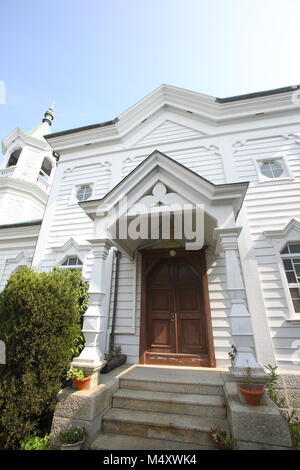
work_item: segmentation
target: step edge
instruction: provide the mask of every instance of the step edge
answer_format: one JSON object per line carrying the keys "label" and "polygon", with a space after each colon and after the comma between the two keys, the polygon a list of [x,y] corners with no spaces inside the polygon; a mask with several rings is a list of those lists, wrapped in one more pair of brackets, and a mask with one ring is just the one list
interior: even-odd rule
{"label": "step edge", "polygon": [[[201,416],[197,417],[200,421],[211,419],[211,423],[207,424],[199,423],[199,425],[195,425],[191,424],[185,426],[180,423],[165,423],[149,421],[145,421],[141,422],[132,416],[123,416],[119,417],[109,416],[109,410],[103,417],[103,421],[108,421],[116,423],[121,422],[129,424],[146,425],[159,427],[164,428],[170,428],[185,429],[203,432],[209,432],[214,425],[222,423],[222,426],[227,429],[229,428],[228,423],[225,417],[205,417]],[[157,413],[159,414],[168,416],[172,415],[182,420],[182,415],[176,415],[169,413]],[[126,410],[121,408],[114,408],[120,410]],[[147,414],[147,411],[142,411]],[[148,412],[149,414],[152,412]],[[218,423],[215,422],[218,421]]]}
{"label": "step edge", "polygon": [[[215,407],[224,408],[226,404],[224,399],[222,403],[194,402],[194,403],[190,401],[186,400],[177,399],[171,400],[166,397],[160,397],[150,398],[139,396],[141,397],[135,397],[123,395],[119,394],[120,395],[114,394],[113,399],[117,398],[118,399],[134,400],[139,401],[146,401],[160,403],[158,402],[165,403],[170,403],[186,405],[197,406],[204,406],[208,407],[211,406]],[[223,398],[220,396],[215,396],[218,397]],[[205,396],[207,395],[203,395],[201,396]]]}
{"label": "step edge", "polygon": [[[162,438],[158,438],[143,436],[134,436],[136,437],[143,440],[155,441],[159,442],[163,441],[165,443],[173,443],[171,444],[178,443],[192,445],[196,445],[200,448],[199,450],[209,447],[210,448],[206,450],[215,449],[214,445],[209,446],[204,444],[196,444],[192,442],[178,441],[168,439],[161,437]],[[127,437],[128,439],[132,439],[133,435],[118,433],[105,432],[101,434],[91,443],[90,447],[92,447],[95,442],[99,440],[104,436],[111,440],[117,440],[118,438]],[[189,450],[193,450],[191,449],[186,449]],[[181,449],[179,450],[183,450],[185,449]],[[148,450],[150,449],[145,449]],[[194,449],[197,450],[199,449]]]}

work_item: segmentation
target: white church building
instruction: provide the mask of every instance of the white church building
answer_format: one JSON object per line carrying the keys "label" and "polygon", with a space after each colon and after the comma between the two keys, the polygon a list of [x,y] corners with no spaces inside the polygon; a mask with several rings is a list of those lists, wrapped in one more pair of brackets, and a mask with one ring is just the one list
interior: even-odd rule
{"label": "white church building", "polygon": [[179,365],[229,368],[231,364],[228,354],[234,344],[237,351],[231,370],[234,375],[242,375],[245,367],[250,366],[258,377],[266,364],[278,365],[279,370],[300,372],[300,105],[298,100],[299,86],[221,99],[163,84],[113,121],[50,134],[54,113],[52,107],[46,112],[41,125],[27,133],[18,128],[2,140],[3,163],[0,173],[0,281],[2,290],[10,274],[21,266],[32,266],[41,271],[48,271],[54,267],[82,269],[83,276],[89,283],[89,306],[84,318],[83,329],[86,347],[73,364],[96,373],[103,365],[113,327],[114,344],[121,346],[129,364]]}

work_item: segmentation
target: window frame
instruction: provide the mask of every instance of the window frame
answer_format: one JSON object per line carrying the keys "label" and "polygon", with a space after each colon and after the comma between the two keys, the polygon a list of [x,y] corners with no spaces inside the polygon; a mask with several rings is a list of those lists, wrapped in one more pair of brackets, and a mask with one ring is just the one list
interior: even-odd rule
{"label": "window frame", "polygon": [[[83,262],[80,257],[76,254],[69,254],[65,256],[64,257],[59,263],[59,268],[62,269],[74,269],[78,270],[83,271],[83,266],[84,266]],[[69,265],[65,265],[62,263],[71,258],[77,258],[77,260],[82,264]]]}
{"label": "window frame", "polygon": [[[254,159],[254,163],[258,177],[258,183],[267,183],[274,184],[275,182],[289,180],[293,179],[293,176],[288,165],[285,155],[278,156],[262,156],[258,158]],[[273,162],[278,163],[282,166],[283,174],[278,177],[271,178],[266,176],[261,173],[261,167],[264,162]]]}
{"label": "window frame", "polygon": [[[83,202],[91,200],[93,198],[95,189],[95,181],[88,180],[90,181],[84,181],[79,184],[74,184],[72,189],[71,196],[69,201],[69,205],[73,205],[78,204],[81,202]],[[80,187],[83,186],[87,186],[87,185],[91,186],[92,192],[90,197],[89,198],[82,201],[79,201],[77,198],[77,193]]]}
{"label": "window frame", "polygon": [[[294,266],[294,260],[299,260],[300,265],[300,250],[296,253],[291,253],[290,251],[287,253],[281,253],[290,245],[300,245],[300,240],[298,241],[290,241],[286,242],[280,251],[280,256],[283,270],[287,287],[288,298],[290,307],[295,317],[300,316],[300,305],[299,307],[299,311],[296,311],[291,292],[291,289],[299,289],[299,301],[300,299],[300,275],[298,275]],[[289,282],[287,275],[287,272],[293,272],[296,279],[299,280],[297,283]],[[284,264],[284,260],[290,260],[292,264],[292,270],[287,270]]]}

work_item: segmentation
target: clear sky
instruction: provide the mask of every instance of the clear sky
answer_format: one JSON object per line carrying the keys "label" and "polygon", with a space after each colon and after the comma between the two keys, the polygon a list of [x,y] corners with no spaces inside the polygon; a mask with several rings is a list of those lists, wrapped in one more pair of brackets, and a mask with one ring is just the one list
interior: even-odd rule
{"label": "clear sky", "polygon": [[0,80],[6,84],[6,104],[0,104],[0,140],[17,126],[27,131],[39,123],[47,107],[55,100],[56,104],[56,114],[53,130],[58,131],[113,119],[162,83],[166,83],[219,97],[223,97],[281,87],[300,83],[300,0],[0,0]]}

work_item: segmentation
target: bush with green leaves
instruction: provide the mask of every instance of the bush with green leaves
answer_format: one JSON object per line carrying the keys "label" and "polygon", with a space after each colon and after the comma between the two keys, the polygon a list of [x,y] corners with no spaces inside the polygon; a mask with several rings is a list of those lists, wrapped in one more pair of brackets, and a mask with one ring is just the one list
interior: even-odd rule
{"label": "bush with green leaves", "polygon": [[48,434],[43,437],[41,437],[34,435],[29,436],[23,440],[21,442],[21,450],[50,450],[50,444],[53,437],[50,433],[48,436]]}
{"label": "bush with green leaves", "polygon": [[81,314],[85,310],[87,301],[86,287],[82,282],[81,273],[75,270],[54,270],[48,273],[40,273],[28,268],[22,268],[12,275],[0,296],[0,338],[6,343],[7,363],[0,371],[0,448],[18,448],[21,440],[31,435],[45,435],[50,429],[53,412],[56,402],[56,395],[61,388],[73,357],[78,354],[78,347],[73,346],[81,342]]}

